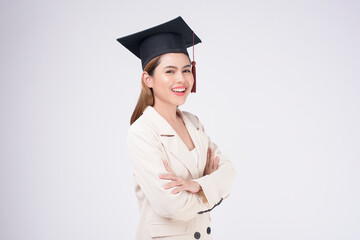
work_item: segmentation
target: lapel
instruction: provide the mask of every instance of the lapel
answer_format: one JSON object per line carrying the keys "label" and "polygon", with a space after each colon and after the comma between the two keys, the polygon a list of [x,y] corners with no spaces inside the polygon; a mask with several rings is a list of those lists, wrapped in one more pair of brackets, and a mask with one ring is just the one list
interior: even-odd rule
{"label": "lapel", "polygon": [[187,116],[177,107],[177,111],[183,120],[191,138],[197,150],[197,153],[199,158],[198,165],[196,165],[196,162],[191,153],[185,144],[180,137],[168,122],[151,106],[147,106],[142,114],[150,121],[154,124],[159,134],[159,138],[161,142],[168,151],[175,157],[184,164],[184,165],[189,171],[194,179],[199,178],[202,174],[199,168],[203,170],[204,164],[203,156],[204,148],[201,137],[199,133],[200,130],[196,128]]}

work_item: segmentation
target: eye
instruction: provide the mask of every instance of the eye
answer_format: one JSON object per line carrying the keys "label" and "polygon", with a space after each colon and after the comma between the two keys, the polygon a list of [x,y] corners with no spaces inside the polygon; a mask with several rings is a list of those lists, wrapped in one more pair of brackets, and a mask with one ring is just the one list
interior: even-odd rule
{"label": "eye", "polygon": [[191,71],[188,69],[184,70],[184,72],[186,72],[190,73]]}
{"label": "eye", "polygon": [[173,70],[170,70],[166,71],[166,73],[174,73],[174,71]]}

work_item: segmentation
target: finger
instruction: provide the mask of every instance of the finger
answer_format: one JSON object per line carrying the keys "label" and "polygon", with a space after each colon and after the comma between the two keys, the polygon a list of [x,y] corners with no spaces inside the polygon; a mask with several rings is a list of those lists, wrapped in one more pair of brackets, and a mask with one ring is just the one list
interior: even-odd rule
{"label": "finger", "polygon": [[172,188],[176,186],[181,186],[182,184],[178,181],[175,181],[171,182],[165,185],[164,188],[165,189],[167,190],[168,189]]}
{"label": "finger", "polygon": [[211,148],[210,162],[210,169],[213,169],[214,167],[214,153],[212,149]]}
{"label": "finger", "polygon": [[209,147],[207,151],[207,155],[205,169],[207,169],[209,165],[209,160],[210,158],[209,153],[210,155]]}
{"label": "finger", "polygon": [[163,159],[163,162],[165,167],[168,172],[170,172],[170,170],[169,166],[168,166],[166,161]]}
{"label": "finger", "polygon": [[215,170],[217,170],[219,166],[219,160],[220,160],[219,156],[217,156],[215,162]]}
{"label": "finger", "polygon": [[173,173],[173,172],[168,165],[167,163],[164,159],[162,160],[164,164],[167,171],[171,173]]}
{"label": "finger", "polygon": [[172,193],[175,194],[176,194],[182,191],[186,190],[185,187],[186,186],[183,186],[179,187],[173,190]]}
{"label": "finger", "polygon": [[178,180],[178,179],[175,175],[169,174],[160,174],[159,177],[161,179],[171,180],[174,181]]}
{"label": "finger", "polygon": [[205,168],[209,168],[210,160],[209,156],[208,155],[206,163]]}
{"label": "finger", "polygon": [[164,165],[167,170],[168,168],[167,163],[163,158],[162,160]]}

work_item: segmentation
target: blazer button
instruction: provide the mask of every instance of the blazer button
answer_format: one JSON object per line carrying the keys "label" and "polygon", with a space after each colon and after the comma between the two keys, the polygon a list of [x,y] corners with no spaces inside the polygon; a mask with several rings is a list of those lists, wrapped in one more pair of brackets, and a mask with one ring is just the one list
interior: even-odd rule
{"label": "blazer button", "polygon": [[200,239],[200,235],[201,236],[199,232],[195,232],[194,235],[195,240],[196,239]]}
{"label": "blazer button", "polygon": [[211,228],[209,226],[207,229],[207,233],[210,234],[211,232]]}

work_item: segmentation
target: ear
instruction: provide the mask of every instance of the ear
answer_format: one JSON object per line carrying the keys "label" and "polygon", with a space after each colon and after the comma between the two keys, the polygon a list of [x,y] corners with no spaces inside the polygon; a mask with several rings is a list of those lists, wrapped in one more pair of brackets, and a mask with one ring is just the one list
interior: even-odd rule
{"label": "ear", "polygon": [[144,82],[144,84],[150,88],[154,87],[153,86],[153,78],[149,75],[147,71],[143,71],[142,75],[142,79]]}

